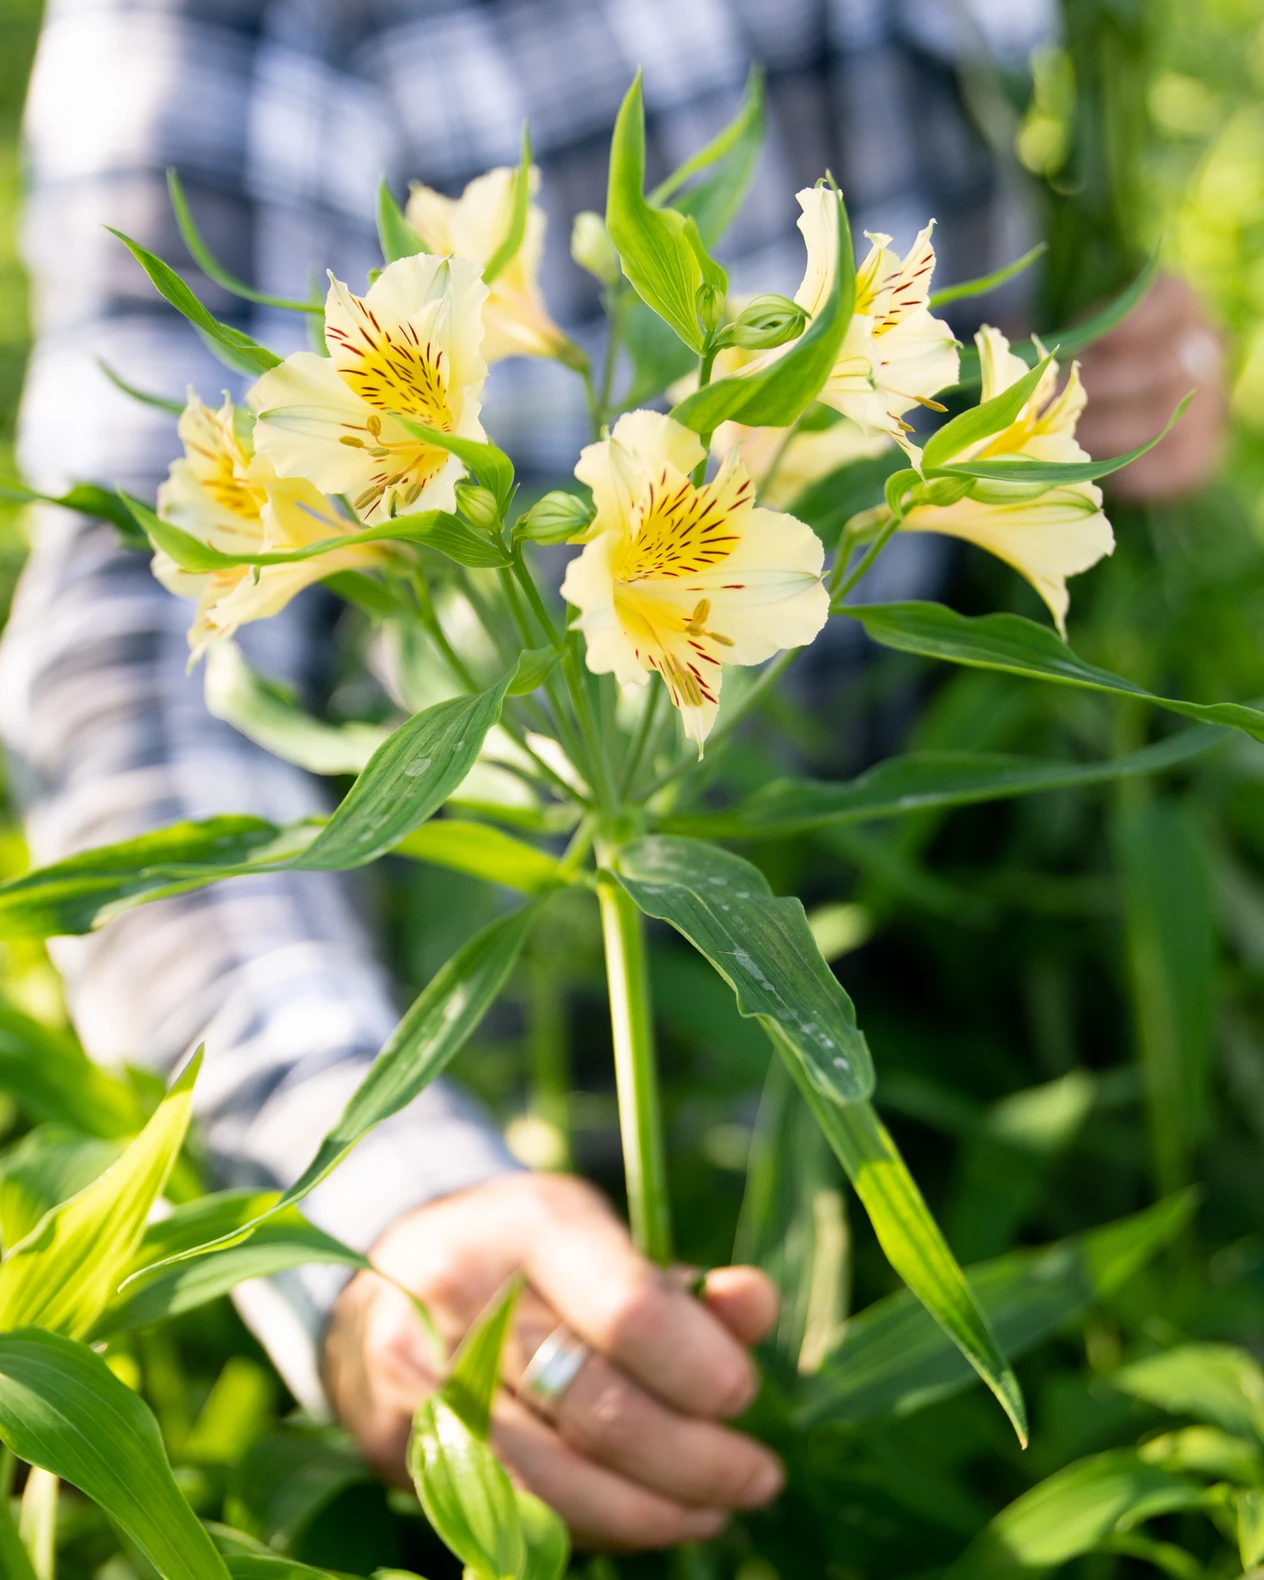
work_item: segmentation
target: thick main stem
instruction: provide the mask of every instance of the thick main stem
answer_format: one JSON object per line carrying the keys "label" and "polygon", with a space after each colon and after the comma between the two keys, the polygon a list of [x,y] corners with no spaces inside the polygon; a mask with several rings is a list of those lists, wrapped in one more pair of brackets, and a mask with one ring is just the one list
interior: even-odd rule
{"label": "thick main stem", "polygon": [[631,899],[614,878],[602,876],[597,885],[606,960],[620,1124],[632,1234],[637,1247],[661,1266],[669,1263],[672,1254],[669,1200],[643,918]]}

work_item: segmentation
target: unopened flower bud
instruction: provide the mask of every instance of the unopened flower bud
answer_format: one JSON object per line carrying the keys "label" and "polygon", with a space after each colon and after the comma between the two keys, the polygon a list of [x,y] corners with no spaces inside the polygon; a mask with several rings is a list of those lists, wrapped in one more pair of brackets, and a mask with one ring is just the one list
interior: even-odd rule
{"label": "unopened flower bud", "polygon": [[910,506],[924,504],[940,507],[950,506],[958,502],[971,491],[972,479],[965,477],[947,477],[934,478],[917,486],[910,498]]}
{"label": "unopened flower bud", "polygon": [[[1045,481],[986,479],[971,479],[968,497],[981,503],[1004,506],[1033,501],[1050,491],[1051,485]],[[1096,501],[1089,496],[1083,496],[1086,514],[1094,514],[1099,507]],[[1065,501],[1068,506],[1074,508],[1072,495]]]}
{"label": "unopened flower bud", "polygon": [[619,257],[600,215],[592,211],[582,211],[575,215],[571,237],[571,255],[575,262],[607,286],[613,286],[618,282],[621,270]]}
{"label": "unopened flower bud", "polygon": [[756,296],[741,312],[727,333],[728,343],[746,350],[765,350],[784,344],[801,334],[808,318],[807,311],[789,298],[774,294]]}
{"label": "unopened flower bud", "polygon": [[726,299],[724,293],[714,285],[705,282],[697,288],[695,303],[697,314],[704,330],[708,336],[713,335],[723,321],[726,308]]}
{"label": "unopened flower bud", "polygon": [[594,507],[587,500],[563,491],[551,491],[545,495],[515,523],[514,538],[526,539],[543,544],[553,544],[563,542],[584,531],[595,514]]}
{"label": "unopened flower bud", "polygon": [[481,531],[494,531],[499,527],[501,516],[495,496],[486,488],[462,479],[455,484],[455,494],[458,511],[469,525]]}

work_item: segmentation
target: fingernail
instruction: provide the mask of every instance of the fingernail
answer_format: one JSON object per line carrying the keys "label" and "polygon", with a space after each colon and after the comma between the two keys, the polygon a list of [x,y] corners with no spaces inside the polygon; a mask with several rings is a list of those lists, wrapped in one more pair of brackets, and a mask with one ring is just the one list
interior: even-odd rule
{"label": "fingernail", "polygon": [[779,1461],[770,1458],[763,1461],[752,1474],[741,1496],[741,1506],[755,1508],[771,1502],[783,1490],[785,1483],[785,1471]]}
{"label": "fingernail", "polygon": [[689,1511],[682,1520],[681,1531],[683,1540],[707,1540],[719,1535],[728,1523],[729,1517],[728,1511],[701,1509]]}

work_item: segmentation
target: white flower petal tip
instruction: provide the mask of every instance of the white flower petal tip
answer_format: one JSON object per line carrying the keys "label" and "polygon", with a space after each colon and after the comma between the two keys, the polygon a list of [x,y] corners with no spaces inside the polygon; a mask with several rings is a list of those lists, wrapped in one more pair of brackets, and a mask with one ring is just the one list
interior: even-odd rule
{"label": "white flower petal tip", "polygon": [[597,510],[589,543],[568,566],[561,593],[580,611],[578,622],[586,637],[588,666],[594,673],[613,673],[620,683],[640,684],[657,671],[682,717],[686,735],[701,746],[716,719],[724,664],[759,664],[779,650],[811,643],[828,618],[829,597],[821,581],[823,545],[803,522],[755,505],[753,483],[739,459],[727,460],[713,481],[696,487],[689,474],[705,454],[695,434],[661,414],[639,411],[621,417],[610,437],[585,449],[575,474],[592,487]]}
{"label": "white flower petal tip", "polygon": [[[492,281],[482,314],[485,331],[483,354],[490,364],[516,355],[567,359],[575,353],[572,343],[550,317],[538,282],[545,244],[546,217],[534,201],[528,207],[525,231],[517,252]],[[451,198],[424,186],[414,185],[405,212],[409,222],[431,251],[469,261],[483,271],[507,236],[512,221],[515,169],[499,166],[470,182],[458,199]],[[531,193],[539,187],[539,172],[532,168]]]}
{"label": "white flower petal tip", "polygon": [[[1066,578],[1087,570],[1114,551],[1113,528],[1102,510],[1102,491],[1092,482],[1061,484],[1033,495],[1031,484],[989,481],[976,484],[969,495],[947,506],[915,505],[901,522],[901,530],[937,532],[966,540],[1001,558],[1029,581],[1047,605],[1063,638],[1069,603]],[[1058,365],[1052,362],[1016,419],[1002,431],[963,449],[947,461],[1028,460],[1068,463],[1088,460],[1074,433],[1086,400],[1075,364],[1061,393],[1057,393]],[[994,398],[1030,371],[1000,331],[985,325],[976,336],[983,379],[982,400]]]}
{"label": "white flower petal tip", "polygon": [[333,279],[326,299],[325,334],[331,356],[295,352],[259,379],[248,396],[257,417],[255,444],[282,477],[304,477],[323,493],[345,495],[365,521],[374,525],[404,512],[454,508],[453,487],[464,469],[445,448],[417,439],[400,418],[455,436],[484,440],[478,413],[487,366],[481,350],[487,289],[473,262],[422,254],[390,263],[362,299]]}

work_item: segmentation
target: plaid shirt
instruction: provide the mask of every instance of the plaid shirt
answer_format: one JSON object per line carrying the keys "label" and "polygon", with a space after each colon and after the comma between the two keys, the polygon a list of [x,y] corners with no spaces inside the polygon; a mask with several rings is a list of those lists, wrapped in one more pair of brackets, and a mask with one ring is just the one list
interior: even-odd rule
{"label": "plaid shirt", "polygon": [[[950,279],[993,266],[1019,247],[995,167],[960,109],[955,64],[963,19],[1022,56],[1043,20],[1017,1],[863,0],[215,0],[51,0],[27,106],[31,185],[26,242],[39,323],[19,429],[23,468],[37,487],[51,489],[94,478],[150,496],[177,448],[170,419],[117,393],[94,365],[101,356],[137,386],[173,394],[191,382],[207,400],[233,380],[153,291],[106,222],[179,264],[185,256],[170,215],[162,172],[176,166],[211,248],[232,271],[272,293],[304,294],[326,265],[354,284],[377,260],[372,205],[379,173],[401,190],[411,177],[452,193],[490,166],[515,162],[523,120],[529,120],[549,224],[545,280],[555,317],[583,342],[596,335],[596,285],[568,259],[569,216],[603,206],[607,144],[616,108],[637,64],[644,64],[651,180],[666,172],[733,116],[752,60],[767,69],[770,136],[752,192],[721,252],[736,291],[795,288],[803,266],[794,192],[832,168],[859,228],[884,228],[905,244],[931,212],[940,219],[941,272]],[[260,876],[144,907],[93,935],[53,945],[84,1045],[101,1061],[137,1060],[168,1074],[199,1040],[208,1046],[197,1104],[218,1183],[283,1185],[294,1179],[392,1027],[398,1010],[343,877],[309,873]],[[0,656],[0,717],[38,862],[177,820],[247,810],[283,823],[324,809],[320,787],[210,717],[186,665],[189,607],[169,596],[108,528],[50,509],[37,515],[34,546]],[[513,1165],[495,1133],[454,1088],[439,1084],[372,1136],[308,1202],[311,1218],[360,1249],[404,1209]],[[493,370],[484,422],[529,475],[567,472],[585,436],[578,380],[554,363],[519,360]],[[311,1343],[340,1281],[317,1270],[246,1290],[243,1304],[302,1400],[319,1399]],[[316,595],[242,634],[252,664],[312,694],[328,642],[328,601]],[[301,343],[296,319],[245,307],[190,270],[191,281],[214,312],[285,352]]]}

